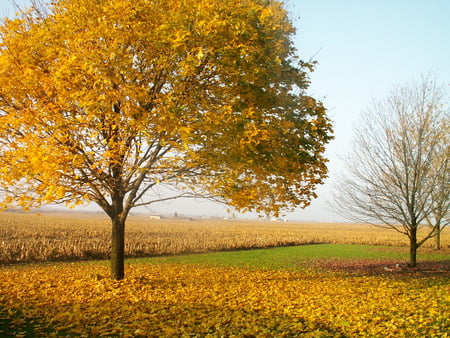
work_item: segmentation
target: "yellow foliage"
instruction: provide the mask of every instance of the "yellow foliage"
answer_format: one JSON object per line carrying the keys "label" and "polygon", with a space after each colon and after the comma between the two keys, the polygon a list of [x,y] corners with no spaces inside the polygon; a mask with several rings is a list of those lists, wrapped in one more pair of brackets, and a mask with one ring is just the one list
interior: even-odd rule
{"label": "yellow foliage", "polygon": [[308,86],[307,77],[312,65],[297,62],[291,39],[294,30],[281,1],[237,0],[216,1],[188,0],[149,1],[143,0],[61,0],[51,2],[45,19],[32,10],[14,19],[5,20],[0,26],[0,185],[6,189],[4,202],[29,207],[54,202],[76,204],[88,196],[110,215],[114,214],[113,202],[123,201],[124,214],[142,201],[141,191],[157,179],[215,196],[242,210],[254,209],[275,214],[285,207],[306,206],[314,195],[313,190],[326,176],[324,146],[331,138],[331,127],[323,105],[302,93]]}
{"label": "yellow foliage", "polygon": [[112,277],[122,279],[123,244],[125,221],[132,208],[152,203],[160,199],[160,191],[150,194],[155,182],[171,185],[172,194],[166,198],[209,196],[242,210],[278,215],[282,209],[307,206],[315,196],[314,190],[327,176],[323,147],[331,140],[332,127],[323,104],[306,95],[312,64],[298,61],[291,39],[294,30],[282,1],[238,0],[215,1],[193,0],[150,1],[146,0],[56,0],[44,6],[45,10],[33,9],[13,19],[5,19],[0,26],[0,167],[1,209],[7,202],[27,210],[45,203],[65,203],[72,207],[87,199],[98,204],[112,220]]}
{"label": "yellow foliage", "polygon": [[95,264],[81,264],[77,263],[0,269],[0,322],[7,319],[18,332],[23,329],[24,319],[35,320],[35,335],[59,335],[72,334],[86,336],[208,336],[255,336],[356,337],[445,336],[449,329],[448,296],[450,289],[444,279],[426,278],[396,278],[383,276],[366,276],[344,275],[326,272],[298,271],[249,270],[236,268],[206,267],[191,265],[128,265],[128,279],[120,281],[113,281],[104,277],[108,270]]}

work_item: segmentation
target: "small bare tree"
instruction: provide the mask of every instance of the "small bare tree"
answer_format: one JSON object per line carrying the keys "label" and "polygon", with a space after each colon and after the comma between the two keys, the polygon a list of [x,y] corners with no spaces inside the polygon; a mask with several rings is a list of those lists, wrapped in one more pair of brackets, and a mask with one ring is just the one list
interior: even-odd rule
{"label": "small bare tree", "polygon": [[[397,88],[384,100],[374,101],[368,110],[363,114],[361,122],[355,129],[354,147],[345,158],[345,171],[336,184],[334,195],[334,202],[338,212],[349,219],[356,220],[395,230],[407,236],[410,244],[410,266],[416,266],[417,249],[431,237],[438,236],[448,222],[449,206],[449,181],[448,162],[450,145],[448,132],[449,118],[449,109],[445,101],[444,88],[435,84],[433,80],[425,77],[421,82]],[[417,233],[422,226],[426,232]]]}
{"label": "small bare tree", "polygon": [[434,247],[437,251],[441,249],[441,244],[440,235],[443,228],[450,224],[450,200],[448,197],[450,194],[450,178],[449,155],[450,133],[448,132],[450,129],[449,120],[448,118],[443,121],[443,134],[441,135],[442,139],[439,143],[438,153],[442,155],[441,156],[434,158],[439,162],[433,167],[435,171],[433,175],[437,183],[432,192],[432,200],[433,202],[431,214],[427,218],[428,224],[433,231],[434,243]]}

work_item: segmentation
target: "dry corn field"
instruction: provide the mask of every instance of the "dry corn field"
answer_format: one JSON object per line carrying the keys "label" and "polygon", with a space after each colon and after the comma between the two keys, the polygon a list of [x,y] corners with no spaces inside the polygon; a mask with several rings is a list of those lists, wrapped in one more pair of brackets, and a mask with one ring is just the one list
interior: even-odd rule
{"label": "dry corn field", "polygon": [[[126,257],[135,257],[228,250],[258,248],[319,243],[370,244],[370,245],[407,246],[407,238],[391,230],[387,230],[367,225],[327,223],[307,223],[255,221],[165,219],[155,220],[141,216],[131,216],[127,222],[126,237]],[[48,213],[42,214],[0,213],[0,263],[28,262],[60,260],[100,259],[109,257],[110,245],[110,223],[107,217],[95,214]],[[450,230],[442,232],[442,246],[444,251],[450,251]],[[431,240],[423,246],[427,248],[433,245]]]}

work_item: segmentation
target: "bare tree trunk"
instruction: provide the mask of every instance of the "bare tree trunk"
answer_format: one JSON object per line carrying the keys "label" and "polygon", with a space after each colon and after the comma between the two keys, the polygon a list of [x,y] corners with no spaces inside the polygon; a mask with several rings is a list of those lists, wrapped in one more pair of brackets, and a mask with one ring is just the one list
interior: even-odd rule
{"label": "bare tree trunk", "polygon": [[440,225],[436,225],[436,227],[435,232],[436,230],[435,238],[435,242],[434,249],[436,250],[440,250],[441,248],[441,240],[440,236],[441,234],[441,230]]}
{"label": "bare tree trunk", "polygon": [[407,264],[411,267],[416,267],[417,265],[417,247],[418,249],[417,240],[417,235],[415,231],[414,230],[411,234],[410,239],[410,257],[409,264]]}
{"label": "bare tree trunk", "polygon": [[120,218],[119,216],[115,216],[112,220],[112,224],[111,261],[111,278],[116,280],[120,280],[124,278],[125,274],[124,268],[125,248],[125,221]]}

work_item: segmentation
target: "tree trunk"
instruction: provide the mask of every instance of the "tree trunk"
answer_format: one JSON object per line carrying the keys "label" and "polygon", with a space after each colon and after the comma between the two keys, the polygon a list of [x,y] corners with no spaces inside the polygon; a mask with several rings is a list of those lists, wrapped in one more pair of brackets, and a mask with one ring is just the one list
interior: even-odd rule
{"label": "tree trunk", "polygon": [[125,274],[124,268],[125,248],[125,221],[120,219],[119,215],[114,217],[111,217],[112,221],[112,234],[111,251],[111,278],[115,280],[120,280],[124,278]]}
{"label": "tree trunk", "polygon": [[436,225],[436,230],[435,228],[436,233],[435,238],[435,244],[434,249],[436,250],[440,250],[441,248],[441,240],[440,236],[441,234],[441,230],[439,225]]}
{"label": "tree trunk", "polygon": [[418,249],[417,242],[417,238],[416,233],[413,233],[410,238],[410,261],[408,265],[411,267],[416,267],[417,263],[417,247]]}

